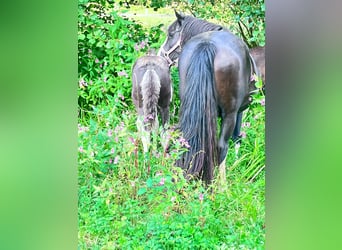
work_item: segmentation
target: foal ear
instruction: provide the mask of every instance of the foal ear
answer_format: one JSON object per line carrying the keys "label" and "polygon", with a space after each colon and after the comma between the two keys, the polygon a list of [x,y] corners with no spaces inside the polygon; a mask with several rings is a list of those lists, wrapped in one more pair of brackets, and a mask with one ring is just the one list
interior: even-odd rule
{"label": "foal ear", "polygon": [[175,9],[174,11],[177,18],[177,20],[180,24],[185,17],[185,15],[180,12],[177,12]]}

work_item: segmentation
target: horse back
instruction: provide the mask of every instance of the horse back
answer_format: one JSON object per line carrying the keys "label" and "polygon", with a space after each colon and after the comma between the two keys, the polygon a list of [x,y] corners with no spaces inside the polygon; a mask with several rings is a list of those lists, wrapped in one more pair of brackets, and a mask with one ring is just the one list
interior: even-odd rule
{"label": "horse back", "polygon": [[179,65],[181,85],[180,90],[182,99],[182,89],[184,89],[186,69],[190,62],[191,55],[196,51],[198,44],[205,42],[212,43],[216,49],[216,53],[214,61],[214,71],[216,91],[217,93],[218,105],[227,112],[235,112],[248,98],[249,83],[251,72],[251,68],[248,49],[244,42],[239,38],[227,31],[223,30],[224,31],[211,31],[202,33],[189,40],[184,47],[179,61]]}
{"label": "horse back", "polygon": [[133,66],[132,71],[133,88],[132,92],[132,96],[134,103],[140,107],[142,106],[142,101],[141,88],[140,84],[147,70],[154,70],[158,76],[160,80],[160,95],[158,105],[162,107],[168,106],[170,102],[172,92],[171,87],[172,89],[169,66],[167,62],[163,57],[151,55],[143,56],[137,59]]}

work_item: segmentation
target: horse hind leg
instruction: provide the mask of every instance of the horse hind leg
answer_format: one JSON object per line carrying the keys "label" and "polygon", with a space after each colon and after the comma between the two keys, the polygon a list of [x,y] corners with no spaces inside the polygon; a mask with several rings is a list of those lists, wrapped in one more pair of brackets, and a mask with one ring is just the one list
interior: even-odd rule
{"label": "horse hind leg", "polygon": [[144,153],[147,153],[150,145],[150,132],[145,129],[144,123],[143,121],[144,117],[142,116],[138,116],[138,118],[136,122],[137,128],[142,142],[143,146]]}
{"label": "horse hind leg", "polygon": [[223,186],[226,182],[226,168],[225,163],[228,150],[229,140],[233,132],[236,122],[236,117],[237,117],[236,113],[231,113],[224,116],[222,122],[221,126],[221,130],[218,144],[219,152],[219,183]]}

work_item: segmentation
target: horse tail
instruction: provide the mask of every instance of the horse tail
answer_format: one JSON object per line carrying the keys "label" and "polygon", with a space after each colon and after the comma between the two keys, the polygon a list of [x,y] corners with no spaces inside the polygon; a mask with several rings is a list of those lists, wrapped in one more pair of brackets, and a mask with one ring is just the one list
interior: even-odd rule
{"label": "horse tail", "polygon": [[250,53],[250,51],[248,54],[250,62],[252,67],[251,68],[251,77],[254,73],[257,77],[260,77],[261,76],[258,68],[254,59]]}
{"label": "horse tail", "polygon": [[142,97],[143,103],[144,121],[145,127],[148,131],[149,130],[155,125],[157,118],[157,108],[159,97],[161,84],[160,83],[160,79],[158,75],[154,69],[147,69],[143,77],[140,86],[141,84]]}
{"label": "horse tail", "polygon": [[202,176],[202,180],[210,183],[213,178],[213,174],[214,168],[217,164],[217,139],[216,135],[217,125],[217,112],[216,93],[214,71],[214,60],[216,53],[216,49],[215,45],[209,42],[204,42],[197,45],[194,51],[188,67],[186,71],[186,85],[184,90],[183,99],[180,106],[180,117],[179,126],[184,138],[188,143],[190,147],[188,151],[180,158],[179,164],[183,169],[187,169],[187,174],[195,176]]}

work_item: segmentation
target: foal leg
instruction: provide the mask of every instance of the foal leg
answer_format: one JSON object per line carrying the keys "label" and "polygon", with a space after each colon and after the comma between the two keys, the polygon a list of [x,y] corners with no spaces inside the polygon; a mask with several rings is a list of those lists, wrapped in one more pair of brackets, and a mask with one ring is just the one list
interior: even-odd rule
{"label": "foal leg", "polygon": [[165,155],[169,144],[169,134],[165,128],[165,126],[168,122],[169,124],[169,107],[163,107],[165,108],[160,108],[161,117],[163,130],[162,129],[161,138],[161,143],[164,151],[164,155]]}
{"label": "foal leg", "polygon": [[150,143],[150,132],[145,130],[143,120],[144,119],[143,116],[138,116],[138,118],[136,122],[137,128],[140,135],[140,136],[143,146],[144,153],[147,153]]}
{"label": "foal leg", "polygon": [[229,114],[224,116],[224,119],[222,120],[220,136],[218,145],[219,147],[219,180],[222,185],[226,183],[226,167],[225,165],[226,157],[228,150],[228,146],[229,140],[233,132],[236,122],[236,113],[231,113]]}

